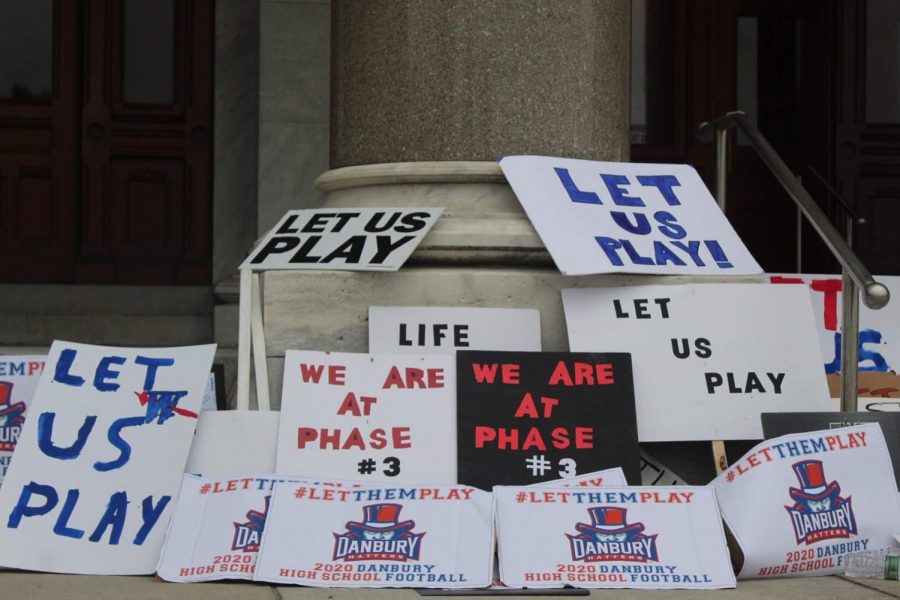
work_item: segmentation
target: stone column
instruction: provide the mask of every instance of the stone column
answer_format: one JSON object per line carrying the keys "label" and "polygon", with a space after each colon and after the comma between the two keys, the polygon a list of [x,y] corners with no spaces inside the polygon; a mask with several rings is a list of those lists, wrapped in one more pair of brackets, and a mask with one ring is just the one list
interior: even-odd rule
{"label": "stone column", "polygon": [[331,168],[365,164],[422,161],[493,161],[504,155],[529,154],[621,161],[629,159],[629,101],[630,1],[620,0],[332,0]]}

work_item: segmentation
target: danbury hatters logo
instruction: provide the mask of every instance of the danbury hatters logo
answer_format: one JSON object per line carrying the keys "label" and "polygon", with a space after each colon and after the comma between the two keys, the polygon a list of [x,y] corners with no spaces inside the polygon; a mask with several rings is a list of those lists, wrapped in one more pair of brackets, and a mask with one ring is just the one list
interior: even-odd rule
{"label": "danbury hatters logo", "polygon": [[333,560],[355,561],[366,560],[388,560],[404,562],[408,560],[419,560],[421,542],[426,532],[416,533],[410,531],[416,526],[413,520],[399,521],[399,514],[403,505],[390,503],[381,503],[363,507],[364,517],[362,522],[349,521],[345,525],[347,533],[333,533],[335,540]]}
{"label": "danbury hatters logo", "polygon": [[21,430],[21,426],[25,418],[26,407],[24,402],[13,403],[12,398],[13,382],[0,381],[0,451],[14,451]]}
{"label": "danbury hatters logo", "polygon": [[793,506],[785,506],[792,519],[797,545],[804,543],[808,545],[822,540],[834,538],[848,538],[858,532],[851,504],[851,497],[844,498],[840,497],[840,486],[836,480],[826,483],[822,460],[804,460],[794,464],[793,469],[801,485],[800,489],[791,487],[788,492],[795,502]]}
{"label": "danbury hatters logo", "polygon": [[577,523],[575,527],[581,533],[577,535],[565,534],[569,540],[572,559],[593,562],[603,561],[658,562],[656,542],[657,534],[649,536],[643,534],[644,525],[638,521],[628,525],[626,515],[628,509],[617,507],[605,507],[601,506],[588,508],[592,523]]}
{"label": "danbury hatters logo", "polygon": [[262,534],[264,529],[271,496],[267,495],[264,500],[264,507],[263,511],[251,510],[247,511],[246,516],[248,520],[240,523],[236,522],[233,523],[235,529],[233,538],[232,547],[232,551],[254,552],[258,552]]}

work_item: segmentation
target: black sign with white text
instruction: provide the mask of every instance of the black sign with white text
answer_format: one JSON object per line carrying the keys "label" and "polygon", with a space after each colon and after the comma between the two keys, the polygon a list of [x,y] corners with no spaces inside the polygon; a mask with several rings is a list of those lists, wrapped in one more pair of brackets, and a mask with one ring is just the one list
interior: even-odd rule
{"label": "black sign with white text", "polygon": [[631,361],[630,355],[623,353],[582,353],[457,351],[457,400],[458,482],[488,490],[495,485],[526,485],[621,466],[630,482],[640,482]]}

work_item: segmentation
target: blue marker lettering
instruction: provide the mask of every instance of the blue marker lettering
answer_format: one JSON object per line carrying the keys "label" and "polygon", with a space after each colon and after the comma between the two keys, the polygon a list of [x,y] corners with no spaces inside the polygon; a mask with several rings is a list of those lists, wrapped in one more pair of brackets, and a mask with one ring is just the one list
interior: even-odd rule
{"label": "blue marker lettering", "polygon": [[642,213],[633,213],[635,221],[634,225],[630,222],[628,214],[620,211],[611,211],[610,214],[613,220],[619,227],[632,234],[645,235],[651,233],[651,227],[647,216]]}
{"label": "blue marker lettering", "polygon": [[120,371],[115,371],[110,369],[111,364],[123,365],[126,361],[125,357],[115,356],[108,356],[101,359],[96,370],[93,385],[99,391],[104,392],[115,391],[119,389],[120,385],[116,383],[109,383],[110,380],[118,379]]}
{"label": "blue marker lettering", "polygon": [[57,363],[53,380],[66,385],[77,387],[84,385],[84,379],[79,376],[70,374],[69,371],[74,361],[78,351],[74,349],[63,349]]}
{"label": "blue marker lettering", "polygon": [[98,417],[91,415],[86,417],[77,434],[76,440],[70,447],[58,447],[52,441],[53,430],[56,413],[46,412],[40,415],[38,419],[38,447],[46,456],[62,460],[70,460],[79,456]]}
{"label": "blue marker lettering", "polygon": [[556,167],[558,168],[553,168],[570,198],[572,202],[592,204],[603,204],[596,193],[592,192],[583,191],[579,189],[570,176],[568,169]]}
{"label": "blue marker lettering", "polygon": [[[23,487],[17,502],[10,514],[7,524],[8,528],[18,528],[22,518],[43,515],[49,512],[55,507],[58,502],[58,495],[56,491],[52,486],[40,484],[32,481]],[[46,501],[42,506],[30,506],[29,503],[32,495],[39,495],[44,497]]]}
{"label": "blue marker lettering", "polygon": [[614,203],[619,206],[645,207],[644,202],[639,198],[628,196],[625,191],[621,186],[629,184],[629,180],[626,176],[620,175],[600,174],[607,188]]}
{"label": "blue marker lettering", "polygon": [[108,431],[108,439],[111,444],[121,452],[117,459],[105,463],[99,461],[94,463],[95,470],[102,472],[108,471],[120,468],[129,461],[131,453],[131,446],[119,435],[122,428],[133,426],[142,425],[144,421],[143,417],[138,416],[134,417],[120,418],[113,422]]}
{"label": "blue marker lettering", "polygon": [[109,540],[110,545],[118,545],[120,540],[125,520],[128,501],[126,491],[119,491],[111,495],[110,501],[107,505],[106,510],[100,520],[96,528],[89,538],[90,542],[99,542],[108,527],[112,527]]}
{"label": "blue marker lettering", "polygon": [[159,502],[154,508],[152,500],[152,496],[147,496],[142,503],[142,516],[143,524],[134,539],[134,545],[142,545],[145,540],[156,523],[172,497],[167,495],[161,497]]}
{"label": "blue marker lettering", "polygon": [[174,364],[174,358],[155,358],[140,356],[135,357],[135,364],[143,365],[147,367],[147,370],[143,387],[144,391],[149,391],[153,389],[158,368],[162,366],[170,366]]}
{"label": "blue marker lettering", "polygon": [[655,175],[653,176],[638,176],[637,179],[641,185],[649,187],[656,187],[670,206],[676,206],[681,204],[679,200],[672,189],[673,187],[680,186],[680,183],[675,175]]}
{"label": "blue marker lettering", "polygon": [[78,500],[80,493],[78,489],[70,489],[67,494],[64,504],[53,528],[53,532],[58,535],[76,539],[80,539],[84,534],[83,530],[68,527],[67,524],[73,510]]}

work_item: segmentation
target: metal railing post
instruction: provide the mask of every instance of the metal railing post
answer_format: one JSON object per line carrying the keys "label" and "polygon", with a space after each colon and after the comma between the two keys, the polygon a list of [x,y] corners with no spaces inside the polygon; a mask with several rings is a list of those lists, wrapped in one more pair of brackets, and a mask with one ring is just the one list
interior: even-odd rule
{"label": "metal railing post", "polygon": [[715,138],[716,142],[716,191],[715,195],[718,205],[724,214],[726,210],[727,190],[727,153],[728,129],[722,128],[716,130]]}
{"label": "metal railing post", "polygon": [[843,307],[842,314],[841,379],[841,412],[851,412],[857,410],[858,381],[858,341],[859,319],[859,290],[845,267],[842,274],[842,297]]}

